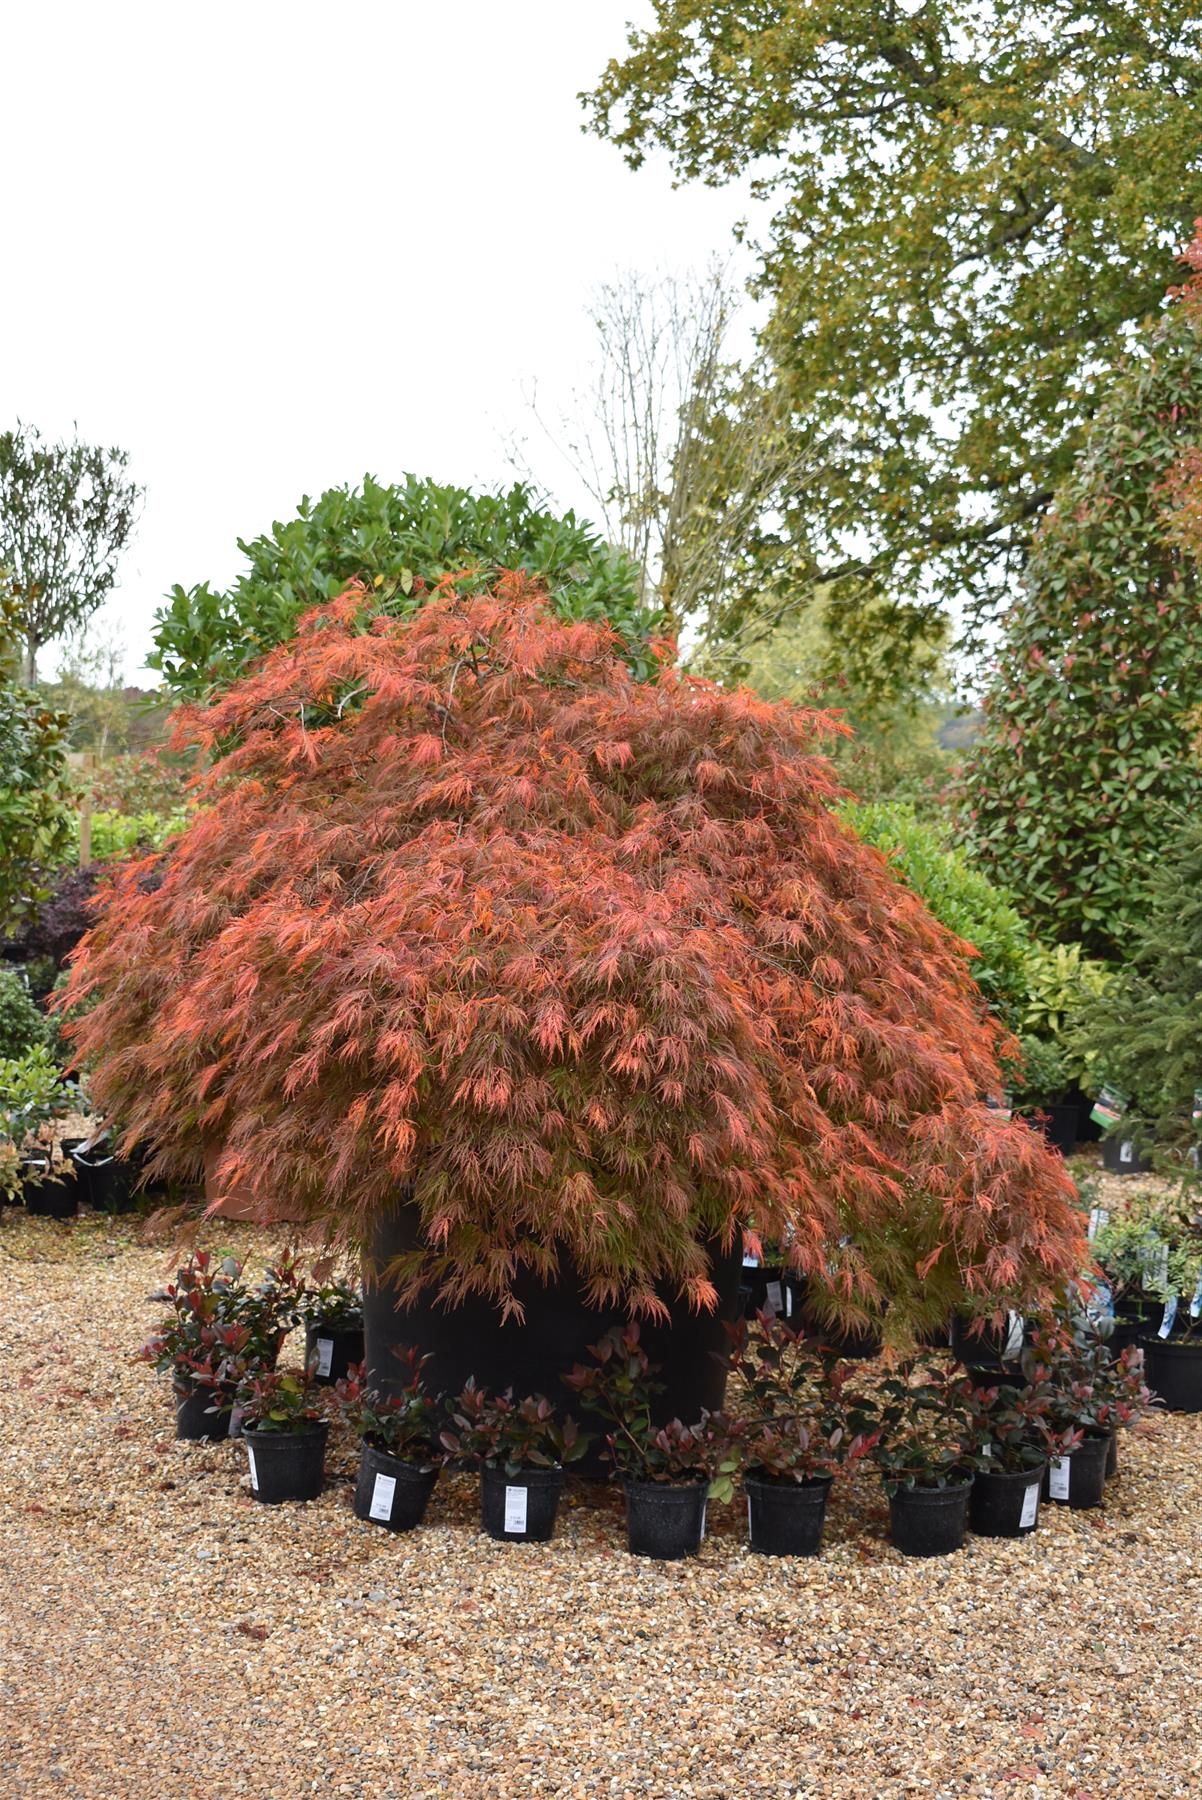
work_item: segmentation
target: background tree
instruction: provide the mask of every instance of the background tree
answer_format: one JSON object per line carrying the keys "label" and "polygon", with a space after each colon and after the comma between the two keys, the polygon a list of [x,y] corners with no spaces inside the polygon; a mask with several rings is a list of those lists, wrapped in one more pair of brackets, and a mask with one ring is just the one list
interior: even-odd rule
{"label": "background tree", "polygon": [[519,1270],[552,1274],[565,1251],[581,1271],[588,1301],[656,1314],[661,1283],[701,1308],[714,1300],[703,1243],[762,1232],[790,1245],[790,1259],[844,1315],[878,1311],[887,1292],[891,1334],[942,1316],[964,1293],[1040,1295],[1076,1270],[1081,1250],[1067,1175],[1030,1130],[1001,1121],[980,1099],[997,1081],[996,1038],[953,940],[829,810],[836,790],[818,749],[822,718],[661,670],[655,682],[635,681],[608,627],[559,621],[523,576],[470,599],[443,591],[404,621],[378,615],[371,594],[352,589],[211,704],[184,713],[179,730],[212,755],[198,811],[167,856],[122,872],[76,962],[68,1002],[95,1001],[74,1026],[95,1100],[155,1151],[154,1169],[195,1177],[206,1139],[222,1148],[217,1181],[246,1184],[265,1207],[284,1192],[313,1229],[358,1247],[409,1182],[423,1223],[420,1248],[391,1267],[401,1293],[488,1294],[506,1308]]}
{"label": "background tree", "polygon": [[626,643],[634,667],[646,675],[654,665],[647,644],[664,626],[657,604],[643,597],[639,569],[570,511],[562,516],[539,505],[529,485],[517,483],[507,491],[480,495],[409,476],[399,486],[385,486],[367,475],[359,488],[330,488],[315,502],[303,497],[295,519],[274,523],[271,532],[238,544],[249,565],[227,593],[216,592],[205,583],[186,590],[177,584],[156,616],[153,653],[147,658],[178,697],[201,698],[221,689],[261,654],[293,636],[302,613],[339,595],[350,580],[360,580],[373,591],[378,612],[392,617],[414,613],[443,575],[465,573],[473,585],[506,569],[523,569],[545,582],[556,610],[567,619],[608,619]]}
{"label": "background tree", "polygon": [[19,426],[0,435],[0,565],[7,568],[15,624],[23,647],[22,676],[28,687],[36,681],[38,652],[51,640],[87,624],[113,586],[119,555],[132,534],[141,490],[126,478],[127,454],[119,449],[104,449],[79,442],[47,444],[35,427]]}
{"label": "background tree", "polygon": [[45,871],[66,846],[70,830],[69,786],[65,756],[67,719],[36,693],[13,680],[24,617],[22,609],[5,594],[0,570],[0,939],[23,921],[47,891]]}
{"label": "background tree", "polygon": [[904,7],[895,0],[654,0],[655,24],[629,33],[629,55],[610,64],[589,104],[593,126],[637,166],[654,145],[667,148],[681,177],[723,183],[747,173],[775,210],[759,281],[774,307],[765,342],[787,387],[803,436],[822,436],[825,453],[798,509],[797,528],[822,577],[850,580],[849,607],[861,591],[930,606],[967,597],[979,617],[1008,593],[1038,519],[1069,470],[1094,404],[1093,370],[1116,359],[1132,327],[1159,309],[1175,246],[1187,233],[1202,175],[1202,23],[1195,0],[1121,0],[1085,10],[1071,0],[928,0]]}
{"label": "background tree", "polygon": [[[1142,886],[1202,799],[1198,738],[1202,680],[1199,546],[1190,537],[1189,473],[1202,440],[1202,275],[1194,273],[1131,363],[1112,380],[1076,467],[1062,487],[1030,559],[1024,593],[1007,619],[999,664],[985,700],[985,722],[965,761],[963,788],[965,830],[978,862],[1011,892],[1040,936],[1080,941],[1095,954],[1120,957],[1143,909]],[[1189,253],[1195,269],[1202,267],[1202,236]]]}

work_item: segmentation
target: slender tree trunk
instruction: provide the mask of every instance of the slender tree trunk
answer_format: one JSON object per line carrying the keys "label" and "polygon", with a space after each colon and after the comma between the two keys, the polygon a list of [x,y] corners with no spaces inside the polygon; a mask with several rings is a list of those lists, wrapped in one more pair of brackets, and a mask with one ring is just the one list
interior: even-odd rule
{"label": "slender tree trunk", "polygon": [[40,646],[34,638],[27,638],[21,660],[21,679],[26,686],[34,687],[37,677],[37,653]]}

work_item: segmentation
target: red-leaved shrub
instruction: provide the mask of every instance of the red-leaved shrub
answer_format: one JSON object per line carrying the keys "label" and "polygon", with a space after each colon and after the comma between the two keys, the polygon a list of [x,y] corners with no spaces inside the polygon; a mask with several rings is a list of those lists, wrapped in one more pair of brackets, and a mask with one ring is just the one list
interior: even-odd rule
{"label": "red-leaved shrub", "polygon": [[828,809],[838,791],[815,742],[833,726],[820,716],[662,671],[651,684],[633,681],[606,629],[556,620],[524,576],[473,600],[441,595],[407,621],[371,618],[368,597],[352,588],[210,706],[181,713],[176,741],[196,740],[214,757],[199,809],[150,892],[146,860],[120,875],[76,962],[69,1000],[96,999],[74,1028],[95,1097],[167,1174],[196,1177],[205,1140],[223,1145],[222,1181],[251,1187],[268,1215],[279,1197],[338,1242],[364,1242],[372,1217],[411,1185],[427,1246],[393,1271],[408,1293],[433,1283],[450,1299],[478,1290],[506,1305],[521,1264],[550,1273],[566,1249],[586,1276],[589,1296],[656,1313],[656,1285],[710,1305],[706,1236],[790,1239],[792,1260],[850,1319],[890,1298],[894,1326],[937,1315],[966,1290],[1027,1300],[1073,1273],[1080,1253],[1068,1179],[1037,1133],[990,1112],[980,1097],[998,1086],[993,1031],[945,931]]}

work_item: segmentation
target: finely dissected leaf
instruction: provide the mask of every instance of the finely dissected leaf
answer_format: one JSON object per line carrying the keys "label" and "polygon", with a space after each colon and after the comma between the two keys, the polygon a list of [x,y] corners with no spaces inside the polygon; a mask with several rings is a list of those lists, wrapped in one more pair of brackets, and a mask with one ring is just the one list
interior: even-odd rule
{"label": "finely dissected leaf", "polygon": [[[409,619],[362,622],[364,595],[351,588],[209,707],[183,713],[178,731],[216,754],[195,819],[169,850],[120,875],[74,967],[69,999],[95,1002],[74,1028],[97,1101],[154,1148],[156,1169],[197,1175],[205,1139],[221,1149],[220,1180],[247,1184],[266,1215],[279,1198],[346,1244],[364,1241],[376,1216],[410,1187],[425,1225],[425,1249],[391,1271],[407,1292],[434,1285],[449,1302],[481,1291],[509,1310],[519,1268],[552,1274],[561,1249],[577,1259],[592,1297],[655,1315],[666,1289],[712,1305],[705,1239],[788,1238],[791,1258],[843,1314],[861,1315],[889,1292],[901,1321],[967,1289],[1033,1295],[1077,1267],[1070,1182],[1036,1134],[989,1111],[997,1037],[952,938],[829,810],[839,796],[819,749],[823,718],[660,670],[654,682],[635,681],[606,627],[558,621],[523,575],[469,600],[449,588]],[[923,1285],[916,1264],[940,1249],[935,1279]],[[697,779],[706,764],[728,772],[721,782]],[[356,695],[339,713],[327,701],[333,692]]]}

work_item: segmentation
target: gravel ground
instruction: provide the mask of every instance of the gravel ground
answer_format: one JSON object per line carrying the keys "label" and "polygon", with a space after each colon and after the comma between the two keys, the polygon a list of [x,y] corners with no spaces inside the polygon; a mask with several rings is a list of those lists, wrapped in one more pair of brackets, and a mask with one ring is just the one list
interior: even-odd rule
{"label": "gravel ground", "polygon": [[[1020,1543],[973,1540],[956,1558],[909,1562],[886,1544],[886,1504],[872,1475],[838,1486],[821,1559],[777,1562],[746,1550],[741,1507],[716,1508],[698,1561],[660,1566],[627,1556],[616,1495],[577,1484],[551,1546],[498,1546],[474,1531],[474,1483],[443,1478],[424,1529],[397,1538],[352,1517],[353,1445],[332,1439],[328,1491],[309,1507],[262,1508],[250,1498],[241,1446],[177,1445],[166,1382],[130,1359],[157,1311],[144,1302],[170,1260],[122,1223],[31,1221],[9,1209],[0,1216],[3,1461],[0,1476],[0,1795],[18,1800],[289,1800],[318,1793],[367,1800],[485,1800],[532,1795],[718,1800],[886,1800],[909,1795],[1143,1800],[1202,1795],[1196,1676],[1202,1585],[1202,1418],[1160,1418],[1123,1443],[1123,1469],[1096,1514],[1050,1507],[1037,1535]],[[245,1227],[223,1226],[223,1241],[244,1253],[254,1241]]]}

